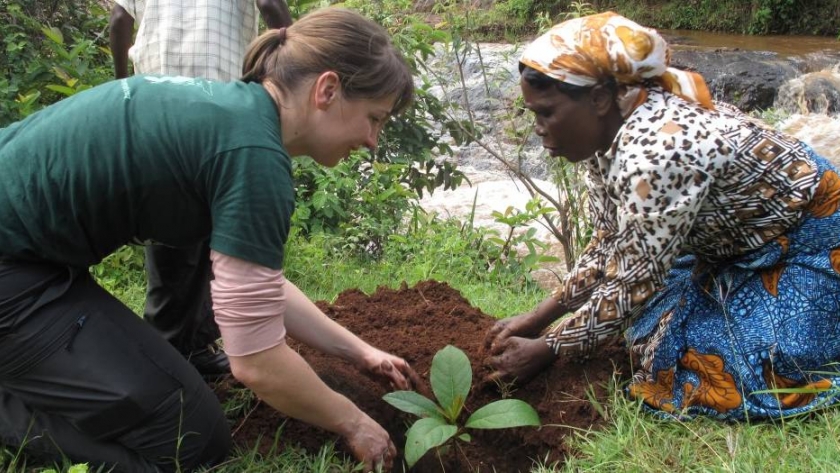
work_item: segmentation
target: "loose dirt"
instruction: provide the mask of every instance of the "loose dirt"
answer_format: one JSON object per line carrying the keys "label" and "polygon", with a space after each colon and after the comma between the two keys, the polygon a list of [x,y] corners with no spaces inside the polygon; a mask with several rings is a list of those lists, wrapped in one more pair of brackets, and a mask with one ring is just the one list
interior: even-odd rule
{"label": "loose dirt", "polygon": [[[479,431],[471,430],[472,440],[440,456],[428,452],[411,472],[472,472],[477,471],[528,472],[536,461],[559,462],[573,453],[567,441],[579,429],[596,428],[605,421],[591,400],[604,404],[614,378],[620,381],[630,377],[629,358],[618,340],[600,351],[598,358],[585,363],[558,363],[550,369],[507,395],[527,402],[538,410],[543,425],[540,429],[524,428]],[[446,345],[453,345],[464,351],[472,362],[474,374],[473,388],[465,408],[464,418],[476,409],[502,397],[496,384],[481,384],[480,380],[490,371],[484,363],[483,341],[486,332],[496,321],[475,308],[455,290],[444,283],[426,281],[409,288],[404,285],[399,289],[380,288],[370,296],[354,289],[342,293],[333,304],[317,303],[325,313],[376,347],[403,357],[428,382],[431,361],[435,353]],[[381,400],[386,390],[343,361],[327,357],[304,346],[293,344],[327,384],[353,401],[388,430],[399,450],[405,445],[404,433],[415,417],[402,413]],[[271,450],[277,428],[283,425],[277,448],[297,446],[314,453],[327,442],[337,441],[337,450],[350,453],[335,435],[284,417],[261,402],[233,422],[235,443],[246,448],[257,448],[264,454]],[[231,396],[233,384],[228,379],[214,387],[223,401]],[[394,471],[404,471],[400,465]]]}

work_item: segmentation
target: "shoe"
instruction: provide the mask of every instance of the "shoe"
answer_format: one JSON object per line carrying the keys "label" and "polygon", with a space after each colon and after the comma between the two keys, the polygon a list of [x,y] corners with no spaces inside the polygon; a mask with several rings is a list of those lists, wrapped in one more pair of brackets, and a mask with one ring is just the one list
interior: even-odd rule
{"label": "shoe", "polygon": [[194,350],[185,355],[187,359],[197,370],[202,377],[210,381],[215,380],[223,376],[230,374],[230,365],[228,357],[222,349],[215,344],[212,344],[202,348]]}

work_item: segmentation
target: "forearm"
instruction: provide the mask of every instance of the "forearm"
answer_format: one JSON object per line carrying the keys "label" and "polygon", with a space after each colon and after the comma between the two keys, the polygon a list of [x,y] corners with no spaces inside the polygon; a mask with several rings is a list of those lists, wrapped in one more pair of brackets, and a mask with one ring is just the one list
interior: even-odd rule
{"label": "forearm", "polygon": [[230,357],[232,373],[261,399],[281,413],[343,436],[348,436],[359,422],[366,418],[365,414],[347,398],[329,388],[317,375],[300,355],[285,344],[258,353],[241,357]]}
{"label": "forearm", "polygon": [[542,301],[533,311],[533,317],[536,325],[539,329],[541,331],[550,325],[569,311],[569,310],[565,301],[559,300],[553,295],[552,295]]}
{"label": "forearm", "polygon": [[369,346],[357,336],[327,316],[298,288],[292,282],[286,280],[286,309],[285,322],[288,335],[297,340],[309,346],[327,354],[332,355],[357,364]]}
{"label": "forearm", "polygon": [[120,79],[128,76],[128,51],[132,44],[133,38],[134,19],[130,14],[119,5],[115,5],[112,10],[109,25],[109,33],[110,47],[112,54],[114,65],[115,78]]}
{"label": "forearm", "polygon": [[286,2],[282,0],[258,0],[257,5],[262,17],[265,22],[267,27],[273,29],[290,26],[292,23],[292,19],[290,11]]}

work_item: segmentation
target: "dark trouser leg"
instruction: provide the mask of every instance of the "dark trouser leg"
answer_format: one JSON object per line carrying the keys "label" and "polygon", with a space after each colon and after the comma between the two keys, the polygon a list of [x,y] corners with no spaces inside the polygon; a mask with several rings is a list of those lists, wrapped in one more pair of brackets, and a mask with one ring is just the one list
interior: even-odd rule
{"label": "dark trouser leg", "polygon": [[221,336],[213,318],[209,287],[211,269],[209,257],[209,242],[205,241],[200,244],[186,248],[173,248],[156,245],[145,247],[146,268],[148,277],[147,299],[144,316],[162,335],[180,351],[185,354],[213,343]]}
{"label": "dark trouser leg", "polygon": [[[73,460],[116,466],[116,471],[172,471],[217,463],[224,459],[230,447],[230,433],[220,405],[212,392],[197,373],[172,346],[136,315],[100,287],[85,272],[72,278],[66,268],[0,265],[0,391],[0,435],[7,446],[24,445],[24,452],[55,459],[63,455]],[[56,287],[63,288],[38,308],[37,293],[43,289],[45,293]],[[34,290],[20,291],[20,287],[37,286],[38,281],[50,281]]]}
{"label": "dark trouser leg", "polygon": [[[79,433],[78,429],[64,418],[34,411],[27,406],[17,397],[6,392],[0,387],[0,428],[2,428],[2,443],[14,450],[24,444],[23,452],[37,460],[60,462],[63,455],[72,456],[74,461],[102,464],[123,471],[156,471],[156,466],[137,454],[121,446],[106,442],[100,442]],[[71,439],[75,443],[69,448],[75,452],[65,452],[67,441]]]}

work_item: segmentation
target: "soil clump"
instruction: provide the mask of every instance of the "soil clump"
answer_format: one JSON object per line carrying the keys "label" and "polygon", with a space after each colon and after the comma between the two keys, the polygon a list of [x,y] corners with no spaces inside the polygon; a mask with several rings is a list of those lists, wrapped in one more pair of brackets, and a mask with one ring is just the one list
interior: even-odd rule
{"label": "soil clump", "polygon": [[[560,362],[528,383],[505,394],[526,401],[539,412],[543,427],[493,430],[469,430],[473,440],[469,443],[458,442],[458,446],[439,457],[431,450],[413,467],[412,472],[469,472],[476,471],[529,472],[535,462],[562,462],[565,456],[573,454],[566,441],[576,430],[596,427],[605,421],[591,400],[603,403],[610,394],[614,379],[620,381],[630,377],[629,357],[619,339],[601,350],[597,358],[584,363]],[[409,289],[405,284],[397,290],[381,287],[369,296],[355,289],[342,292],[333,304],[317,302],[325,313],[374,346],[405,358],[428,384],[432,357],[445,345],[454,345],[466,353],[473,366],[473,383],[462,421],[474,410],[502,397],[499,385],[480,383],[490,369],[484,364],[483,340],[486,332],[497,320],[470,305],[459,292],[444,283],[426,280]],[[387,429],[400,452],[404,446],[406,429],[417,418],[401,412],[381,400],[387,390],[360,373],[351,365],[290,341],[329,386],[346,396]],[[337,449],[350,455],[349,451],[336,435],[285,417],[262,402],[238,419],[233,419],[234,442],[244,448],[258,448],[263,455],[271,451],[277,428],[283,425],[276,450],[293,445],[315,453],[326,443],[337,441]],[[214,387],[223,401],[234,392],[232,380],[224,380]],[[403,471],[401,456],[395,463],[394,471]]]}

